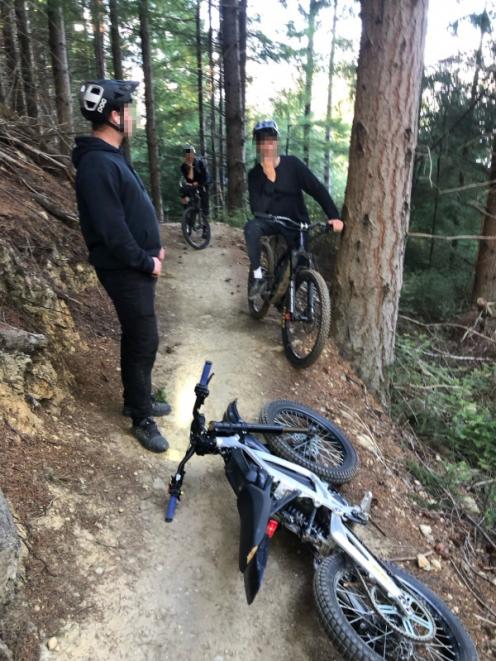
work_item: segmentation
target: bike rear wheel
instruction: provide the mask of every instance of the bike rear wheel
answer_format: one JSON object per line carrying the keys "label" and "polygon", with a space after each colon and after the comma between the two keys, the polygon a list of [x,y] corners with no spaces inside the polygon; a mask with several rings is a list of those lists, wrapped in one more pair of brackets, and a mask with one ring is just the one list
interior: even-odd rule
{"label": "bike rear wheel", "polygon": [[[250,315],[255,319],[259,320],[265,317],[270,307],[270,302],[268,297],[268,293],[265,288],[255,299],[248,298],[248,306]],[[261,267],[266,283],[273,276],[274,266],[274,254],[269,242],[267,239],[261,239]],[[248,293],[253,282],[253,275],[250,267],[248,282]]]}
{"label": "bike rear wheel", "polygon": [[308,435],[299,433],[289,433],[278,435],[269,434],[265,437],[268,445],[275,454],[287,460],[309,469],[324,480],[336,485],[343,484],[351,480],[357,472],[359,464],[358,455],[344,432],[337,426],[310,408],[300,403],[288,400],[276,400],[267,404],[260,413],[260,421],[265,424],[281,424],[287,427],[312,427],[312,433]]}
{"label": "bike rear wheel", "polygon": [[209,244],[211,236],[211,232],[209,223],[200,210],[190,207],[183,214],[181,225],[182,232],[185,239],[190,246],[197,250],[205,249]]}
{"label": "bike rear wheel", "polygon": [[397,584],[412,597],[413,613],[409,616],[401,612],[396,604],[384,594],[366,574],[343,553],[338,553],[324,559],[317,569],[314,578],[314,594],[320,618],[328,635],[344,658],[356,661],[402,661],[407,659],[425,661],[437,659],[445,661],[477,661],[478,657],[473,643],[460,622],[441,599],[419,581],[395,565],[386,563]]}
{"label": "bike rear wheel", "polygon": [[329,334],[331,314],[331,306],[328,288],[323,278],[316,270],[304,270],[297,273],[295,283],[295,310],[293,316],[290,311],[288,303],[283,314],[282,339],[287,358],[295,367],[304,368],[313,364],[319,358]]}

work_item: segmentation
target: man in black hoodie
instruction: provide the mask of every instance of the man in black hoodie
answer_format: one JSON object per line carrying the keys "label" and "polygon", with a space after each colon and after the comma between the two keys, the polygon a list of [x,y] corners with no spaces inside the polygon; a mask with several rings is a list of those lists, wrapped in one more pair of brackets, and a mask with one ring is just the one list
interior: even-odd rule
{"label": "man in black hoodie", "polygon": [[89,261],[95,268],[99,280],[113,301],[121,326],[121,375],[123,384],[124,414],[132,418],[132,432],[146,449],[156,452],[166,451],[169,445],[151,417],[170,413],[170,405],[152,400],[151,375],[158,347],[158,335],[154,304],[155,284],[160,274],[165,253],[160,241],[159,228],[154,207],[140,178],[124,157],[121,147],[124,136],[132,134],[132,121],[128,107],[138,83],[112,80],[98,80],[84,83],[81,87],[79,96],[81,112],[86,119],[92,122],[92,137],[77,137],[72,156],[73,162],[77,169],[76,190],[81,229],[89,252]]}

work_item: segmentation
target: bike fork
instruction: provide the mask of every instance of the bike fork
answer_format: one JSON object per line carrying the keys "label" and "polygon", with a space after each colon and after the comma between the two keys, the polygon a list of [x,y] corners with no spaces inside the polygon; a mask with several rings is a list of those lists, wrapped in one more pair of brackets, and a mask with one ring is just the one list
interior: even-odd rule
{"label": "bike fork", "polygon": [[308,285],[306,314],[297,314],[296,309],[296,288],[295,281],[293,278],[290,282],[289,291],[289,305],[284,312],[284,317],[285,321],[300,321],[313,323],[314,318],[314,287],[310,284]]}

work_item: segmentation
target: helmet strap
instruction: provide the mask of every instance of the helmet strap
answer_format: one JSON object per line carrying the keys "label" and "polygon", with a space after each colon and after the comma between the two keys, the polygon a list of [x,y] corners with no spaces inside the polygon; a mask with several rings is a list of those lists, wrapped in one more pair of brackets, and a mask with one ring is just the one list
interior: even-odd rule
{"label": "helmet strap", "polygon": [[124,118],[124,109],[122,106],[119,110],[119,114],[120,118],[119,124],[116,124],[109,119],[107,118],[105,121],[105,123],[121,133],[125,133]]}

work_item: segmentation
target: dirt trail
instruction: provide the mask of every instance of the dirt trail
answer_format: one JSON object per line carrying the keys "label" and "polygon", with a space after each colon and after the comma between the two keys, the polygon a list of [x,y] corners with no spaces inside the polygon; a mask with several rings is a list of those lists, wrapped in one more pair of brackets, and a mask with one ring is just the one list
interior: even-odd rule
{"label": "dirt trail", "polygon": [[172,447],[165,457],[145,454],[123,429],[112,433],[109,450],[115,454],[115,465],[131,460],[135,465],[136,489],[123,490],[122,501],[98,512],[102,523],[98,545],[93,534],[81,529],[78,533],[80,550],[78,563],[94,586],[91,598],[96,604],[88,618],[68,623],[57,635],[57,650],[49,652],[44,644],[42,658],[64,661],[140,661],[245,659],[251,661],[290,658],[295,661],[339,658],[320,629],[312,601],[312,557],[284,532],[274,538],[265,583],[253,606],[246,606],[242,578],[237,567],[239,525],[235,499],[223,475],[222,462],[217,458],[196,458],[190,463],[185,485],[185,494],[172,525],[164,522],[165,484],[187,445],[187,434],[194,395],[193,390],[205,358],[213,360],[215,369],[207,411],[209,417],[221,416],[229,400],[239,396],[241,412],[247,416],[256,415],[263,401],[272,398],[290,372],[279,343],[279,332],[275,318],[261,324],[251,320],[246,313],[245,287],[247,263],[240,246],[240,233],[227,227],[219,240],[214,225],[212,246],[200,253],[185,248],[177,226],[167,226],[164,236],[168,250],[165,276],[160,279],[156,298],[161,327],[161,346],[154,377],[155,382],[166,387],[174,412],[162,425]]}

